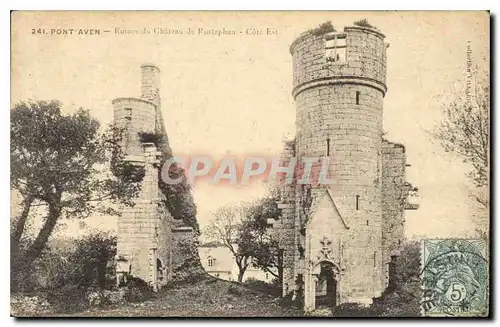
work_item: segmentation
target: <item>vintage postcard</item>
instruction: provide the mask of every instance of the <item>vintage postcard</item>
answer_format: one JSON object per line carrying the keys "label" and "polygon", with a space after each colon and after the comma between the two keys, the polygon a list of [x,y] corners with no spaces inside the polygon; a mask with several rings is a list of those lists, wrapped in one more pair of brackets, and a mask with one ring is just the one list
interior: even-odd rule
{"label": "vintage postcard", "polygon": [[11,315],[15,317],[357,317],[490,317],[490,15],[487,11],[299,12],[183,12],[15,11],[11,13],[11,96],[10,119],[11,171]]}

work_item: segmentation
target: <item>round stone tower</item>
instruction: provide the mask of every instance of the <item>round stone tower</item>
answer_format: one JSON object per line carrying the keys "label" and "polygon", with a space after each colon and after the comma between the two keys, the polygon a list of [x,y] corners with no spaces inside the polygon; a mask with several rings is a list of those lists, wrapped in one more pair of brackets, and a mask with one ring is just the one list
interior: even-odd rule
{"label": "round stone tower", "polygon": [[[303,34],[292,43],[290,50],[293,57],[293,95],[296,105],[296,155],[299,163],[302,157],[315,157],[328,158],[329,179],[335,179],[335,184],[327,185],[297,186],[297,214],[300,226],[305,226],[299,246],[304,248],[304,267],[306,293],[314,279],[307,276],[314,276],[315,264],[322,259],[314,251],[325,251],[326,244],[332,244],[325,257],[333,264],[336,283],[336,303],[349,302],[370,303],[372,298],[380,295],[384,287],[382,235],[381,175],[382,171],[382,123],[383,101],[386,91],[386,45],[383,34],[373,28],[353,26],[344,28],[344,32],[332,32],[310,31]],[[312,198],[312,210],[309,214],[300,209],[306,191]],[[319,210],[330,204],[319,200],[326,196],[331,202],[331,209]],[[318,212],[329,217],[314,218]],[[312,218],[322,222],[315,227]]]}
{"label": "round stone tower", "polygon": [[156,125],[158,122],[158,109],[160,106],[160,96],[159,92],[160,84],[160,69],[152,64],[143,64],[141,67],[141,98],[126,97],[122,98],[118,98],[112,101],[114,109],[114,122],[117,127],[125,129],[127,136],[125,140],[125,154],[134,156],[143,154],[143,150],[139,138],[138,133],[155,133],[157,129]]}

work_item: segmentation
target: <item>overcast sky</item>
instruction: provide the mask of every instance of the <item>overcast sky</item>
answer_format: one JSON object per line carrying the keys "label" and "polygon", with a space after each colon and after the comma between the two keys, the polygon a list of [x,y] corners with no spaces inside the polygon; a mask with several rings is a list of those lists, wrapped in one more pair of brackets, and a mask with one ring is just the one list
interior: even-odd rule
{"label": "overcast sky", "polygon": [[[471,45],[474,59],[489,55],[489,19],[486,13],[448,12],[416,13],[411,12],[373,13],[360,12],[342,13],[335,12],[215,13],[152,13],[76,13],[18,14],[13,16],[12,41],[12,102],[29,99],[40,100],[58,99],[64,103],[68,112],[77,107],[87,108],[104,124],[112,122],[112,100],[117,97],[140,96],[140,64],[147,62],[156,64],[161,70],[162,111],[172,148],[176,154],[189,155],[208,154],[216,158],[225,155],[273,155],[281,151],[283,138],[294,136],[295,112],[292,96],[292,59],[288,49],[292,41],[302,32],[330,19],[338,30],[364,18],[381,30],[390,44],[387,54],[387,94],[384,101],[384,129],[389,140],[402,143],[406,146],[408,159],[408,180],[420,189],[419,210],[407,212],[406,234],[410,237],[439,237],[472,235],[475,227],[471,219],[474,202],[469,199],[470,188],[465,177],[467,168],[460,159],[444,153],[438,144],[433,144],[428,135],[440,118],[439,96],[449,94],[465,71],[467,41]],[[210,213],[222,205],[247,201],[264,194],[264,185],[238,186],[215,186],[200,182],[194,186],[194,194],[199,213],[198,220],[203,227],[210,218]],[[194,29],[195,35],[116,35],[114,29],[140,29],[145,28]],[[50,35],[51,28],[93,28],[101,30],[101,36]],[[97,216],[89,221],[89,225],[114,229],[117,219]],[[198,35],[198,28],[235,30],[236,36]],[[44,28],[49,35],[32,35],[32,28]],[[264,35],[246,35],[253,29],[262,30]],[[265,35],[268,27],[277,31],[277,35]]]}

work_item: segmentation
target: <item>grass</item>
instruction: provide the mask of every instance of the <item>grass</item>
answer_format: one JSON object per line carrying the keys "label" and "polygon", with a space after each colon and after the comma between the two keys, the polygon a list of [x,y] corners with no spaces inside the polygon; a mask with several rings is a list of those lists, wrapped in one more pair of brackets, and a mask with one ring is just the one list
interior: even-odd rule
{"label": "grass", "polygon": [[[300,316],[300,311],[296,308],[282,305],[281,298],[273,296],[264,292],[253,290],[244,285],[213,278],[209,278],[193,284],[172,286],[159,292],[151,299],[141,303],[126,303],[98,308],[92,308],[85,311],[69,314],[58,314],[48,313],[38,314],[35,316],[88,317],[283,317]],[[12,312],[13,316],[31,316],[26,314]]]}

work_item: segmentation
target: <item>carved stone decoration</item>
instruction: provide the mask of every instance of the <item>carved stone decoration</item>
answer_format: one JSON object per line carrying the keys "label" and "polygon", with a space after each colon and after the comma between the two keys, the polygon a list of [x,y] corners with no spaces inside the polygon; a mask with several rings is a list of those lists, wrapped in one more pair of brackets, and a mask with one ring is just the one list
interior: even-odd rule
{"label": "carved stone decoration", "polygon": [[322,249],[320,250],[321,254],[322,255],[318,256],[318,260],[325,259],[331,259],[332,251],[331,247],[332,241],[327,238],[327,236],[324,236],[322,240],[320,242],[322,246]]}

